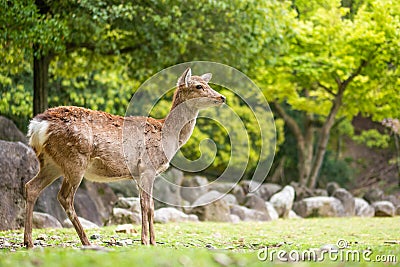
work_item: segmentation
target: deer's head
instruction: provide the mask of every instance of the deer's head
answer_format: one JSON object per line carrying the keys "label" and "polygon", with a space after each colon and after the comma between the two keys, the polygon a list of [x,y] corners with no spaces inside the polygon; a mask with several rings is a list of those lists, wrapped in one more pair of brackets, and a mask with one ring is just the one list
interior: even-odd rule
{"label": "deer's head", "polygon": [[174,96],[174,105],[180,104],[189,101],[188,104],[198,109],[203,109],[209,107],[221,105],[227,101],[225,97],[214,90],[207,84],[211,79],[212,75],[211,73],[207,73],[200,76],[191,76],[191,69],[187,68],[178,80],[177,85],[177,89]]}

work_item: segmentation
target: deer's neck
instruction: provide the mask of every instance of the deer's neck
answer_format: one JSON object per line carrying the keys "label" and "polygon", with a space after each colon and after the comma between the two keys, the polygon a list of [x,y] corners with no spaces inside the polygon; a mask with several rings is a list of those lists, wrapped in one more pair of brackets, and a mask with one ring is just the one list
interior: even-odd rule
{"label": "deer's neck", "polygon": [[165,122],[163,132],[163,142],[164,147],[168,148],[167,153],[173,156],[181,146],[182,146],[187,142],[191,135],[195,126],[197,115],[198,117],[199,110],[187,104],[183,103],[178,105],[173,105],[170,112],[165,119]]}

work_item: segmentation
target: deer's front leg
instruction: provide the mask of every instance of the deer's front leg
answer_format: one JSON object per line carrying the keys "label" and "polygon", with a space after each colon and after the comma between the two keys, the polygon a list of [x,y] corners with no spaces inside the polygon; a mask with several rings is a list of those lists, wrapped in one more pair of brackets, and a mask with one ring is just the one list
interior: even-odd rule
{"label": "deer's front leg", "polygon": [[149,244],[149,240],[148,235],[150,229],[150,244],[155,245],[155,239],[153,222],[154,212],[154,205],[152,197],[153,186],[155,175],[155,173],[151,171],[145,171],[140,175],[139,187],[140,201],[141,207],[142,221],[142,225],[141,240],[142,244],[147,245]]}

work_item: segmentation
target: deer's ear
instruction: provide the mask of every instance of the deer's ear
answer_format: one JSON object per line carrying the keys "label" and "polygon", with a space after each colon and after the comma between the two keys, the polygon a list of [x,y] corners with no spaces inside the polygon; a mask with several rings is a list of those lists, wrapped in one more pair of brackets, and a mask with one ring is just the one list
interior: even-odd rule
{"label": "deer's ear", "polygon": [[191,77],[191,69],[190,67],[186,69],[178,80],[178,81],[177,85],[179,86],[184,84],[187,88],[188,87],[189,81]]}
{"label": "deer's ear", "polygon": [[211,80],[212,76],[212,74],[211,73],[208,73],[201,75],[201,78],[207,83]]}

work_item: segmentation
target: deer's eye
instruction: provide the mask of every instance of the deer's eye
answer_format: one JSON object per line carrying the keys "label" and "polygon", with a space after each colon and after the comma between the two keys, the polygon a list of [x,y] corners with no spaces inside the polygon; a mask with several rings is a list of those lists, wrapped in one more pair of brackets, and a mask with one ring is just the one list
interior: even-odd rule
{"label": "deer's eye", "polygon": [[203,89],[203,86],[201,85],[196,85],[196,89]]}

